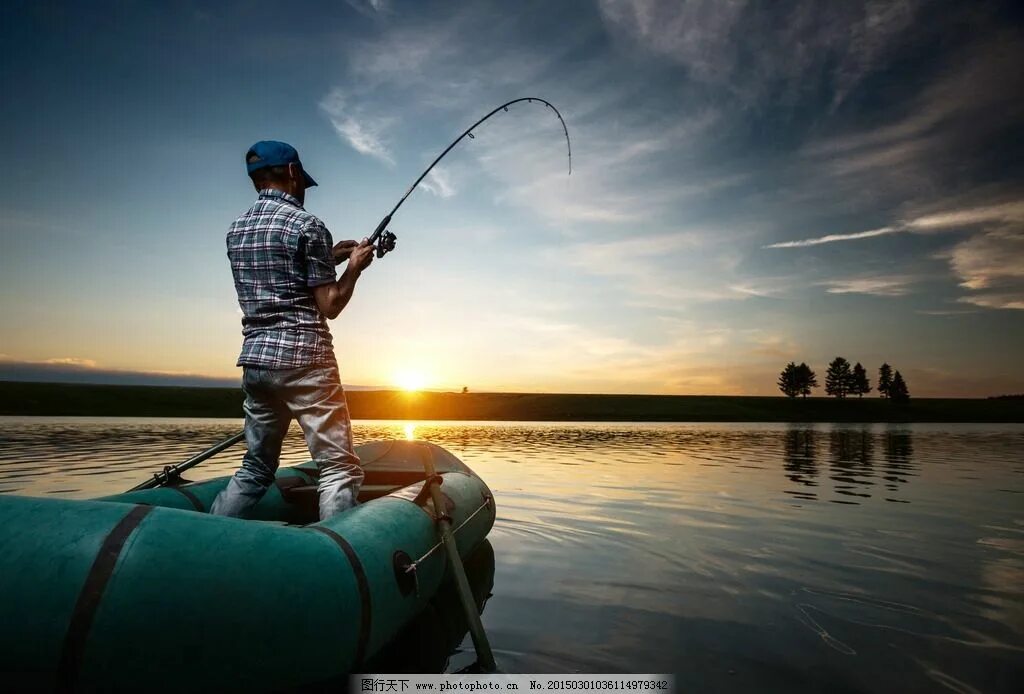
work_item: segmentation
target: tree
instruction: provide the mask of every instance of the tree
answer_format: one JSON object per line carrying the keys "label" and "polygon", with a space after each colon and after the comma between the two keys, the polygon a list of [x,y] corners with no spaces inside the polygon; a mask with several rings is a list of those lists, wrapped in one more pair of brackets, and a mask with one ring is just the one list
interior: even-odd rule
{"label": "tree", "polygon": [[882,398],[889,397],[893,379],[891,366],[887,363],[884,363],[879,369],[878,391]]}
{"label": "tree", "polygon": [[908,388],[900,372],[897,370],[894,375],[888,392],[891,399],[895,401],[904,402],[909,400],[910,396]]}
{"label": "tree", "polygon": [[461,391],[462,394],[466,394],[470,391],[468,391],[468,387],[464,386]]}
{"label": "tree", "polygon": [[817,388],[819,384],[816,379],[816,374],[807,364],[802,362],[797,368],[797,383],[800,390],[800,394],[804,397],[810,395],[812,388]]}
{"label": "tree", "polygon": [[864,367],[858,362],[853,368],[849,392],[855,394],[859,397],[871,391],[871,387]]}
{"label": "tree", "polygon": [[794,362],[789,362],[780,374],[778,381],[778,387],[787,397],[792,398],[796,397],[801,391],[798,379],[798,368]]}
{"label": "tree", "polygon": [[826,374],[825,389],[827,394],[839,398],[843,398],[848,394],[852,375],[849,362],[845,358],[837,356],[829,365]]}

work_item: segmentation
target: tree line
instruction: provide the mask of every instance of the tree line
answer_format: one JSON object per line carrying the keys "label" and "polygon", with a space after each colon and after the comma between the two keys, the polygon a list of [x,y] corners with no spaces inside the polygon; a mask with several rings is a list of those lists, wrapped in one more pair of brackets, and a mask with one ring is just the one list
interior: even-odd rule
{"label": "tree line", "polygon": [[[827,395],[839,398],[855,395],[861,397],[872,390],[866,370],[859,361],[851,367],[849,361],[842,357],[836,357],[828,366],[825,379],[825,390]],[[815,372],[805,363],[789,362],[779,376],[778,387],[787,397],[794,398],[798,396],[806,397],[811,394],[812,389],[819,387]],[[910,394],[905,380],[898,370],[894,371],[888,363],[883,363],[879,369],[877,389],[881,397],[899,401],[909,400]]]}

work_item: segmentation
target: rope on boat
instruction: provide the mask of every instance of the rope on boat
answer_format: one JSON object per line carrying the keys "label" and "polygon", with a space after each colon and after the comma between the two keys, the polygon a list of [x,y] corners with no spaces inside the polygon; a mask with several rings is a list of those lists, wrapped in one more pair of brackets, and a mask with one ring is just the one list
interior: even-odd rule
{"label": "rope on boat", "polygon": [[[423,555],[419,558],[411,562],[405,569],[405,573],[415,572],[419,564],[426,560],[439,548],[444,544],[441,540],[433,546]],[[461,523],[452,530],[453,534],[456,533],[479,513],[484,509],[491,507],[492,497],[487,495],[482,505],[471,514]]]}

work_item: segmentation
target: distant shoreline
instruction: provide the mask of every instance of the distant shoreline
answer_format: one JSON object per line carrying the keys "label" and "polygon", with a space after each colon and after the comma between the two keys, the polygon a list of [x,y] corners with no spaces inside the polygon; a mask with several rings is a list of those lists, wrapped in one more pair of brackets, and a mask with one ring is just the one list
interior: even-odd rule
{"label": "distant shoreline", "polygon": [[[828,398],[789,399],[784,397],[739,396],[606,395],[420,392],[348,390],[347,396],[352,419],[396,420],[702,422],[911,422],[1024,423],[1024,399],[996,399],[915,398],[904,404],[873,397],[838,399]],[[100,385],[0,381],[0,416],[51,416],[241,418],[242,394],[239,388]]]}

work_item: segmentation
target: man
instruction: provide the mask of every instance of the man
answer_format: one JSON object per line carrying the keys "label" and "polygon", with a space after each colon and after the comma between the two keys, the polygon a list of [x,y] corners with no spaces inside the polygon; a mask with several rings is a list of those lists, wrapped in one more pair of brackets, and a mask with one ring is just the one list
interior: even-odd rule
{"label": "man", "polygon": [[[374,247],[367,242],[344,241],[332,246],[331,235],[321,220],[303,209],[306,188],[318,185],[304,170],[296,150],[283,142],[263,141],[254,144],[246,154],[247,169],[259,196],[255,204],[232,224],[227,235],[227,249],[242,315],[243,346],[237,363],[243,370],[246,453],[241,467],[213,503],[212,514],[245,517],[274,481],[283,440],[292,417],[298,420],[311,455],[319,467],[319,510],[321,521],[354,505],[364,474],[353,448],[350,418],[326,320],[335,318],[348,304],[359,276],[373,260]],[[341,277],[336,279],[335,264],[349,261]]]}

